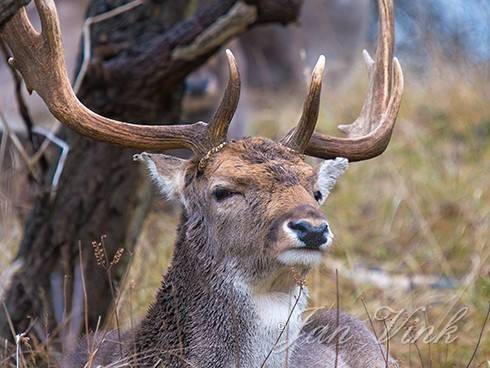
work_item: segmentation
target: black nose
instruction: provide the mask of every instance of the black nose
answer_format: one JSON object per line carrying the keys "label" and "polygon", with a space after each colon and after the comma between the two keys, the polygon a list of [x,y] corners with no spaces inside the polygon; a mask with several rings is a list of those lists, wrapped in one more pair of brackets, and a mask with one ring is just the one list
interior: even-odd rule
{"label": "black nose", "polygon": [[329,232],[328,224],[325,222],[317,226],[314,225],[308,221],[304,220],[300,220],[298,221],[292,221],[288,222],[288,227],[297,235],[298,239],[304,243],[307,247],[311,247],[318,248],[327,241],[328,232]]}

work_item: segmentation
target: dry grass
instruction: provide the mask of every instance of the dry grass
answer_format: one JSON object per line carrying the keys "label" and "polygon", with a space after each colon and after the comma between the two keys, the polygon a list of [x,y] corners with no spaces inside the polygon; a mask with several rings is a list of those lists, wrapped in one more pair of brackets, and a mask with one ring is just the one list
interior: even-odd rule
{"label": "dry grass", "polygon": [[[312,307],[335,305],[335,269],[339,271],[341,308],[366,319],[368,310],[379,335],[392,321],[375,321],[379,307],[390,307],[393,311],[406,310],[404,317],[418,311],[390,341],[390,351],[408,367],[465,367],[474,352],[490,298],[490,97],[488,68],[456,68],[447,66],[434,68],[423,76],[407,75],[408,82],[402,109],[393,140],[386,154],[370,162],[353,164],[325,205],[325,209],[336,235],[335,245],[323,266],[312,272],[307,283],[310,290]],[[134,259],[120,306],[122,325],[129,326],[142,315],[153,298],[170,258],[178,215],[167,209],[153,211],[147,219]],[[353,120],[362,101],[364,85],[360,84],[335,94],[327,89],[320,124],[321,130],[333,132],[333,124]],[[11,188],[4,186],[1,194],[1,243],[0,268],[4,268],[10,260],[20,236],[20,222],[14,216]],[[287,95],[285,105],[279,110],[277,100],[271,103],[275,110],[262,109],[254,118],[254,130],[269,136],[288,130],[286,125],[277,126],[277,121],[294,121],[298,111]],[[402,342],[402,335],[411,327],[434,326],[436,335],[463,307],[468,310],[457,323],[456,341],[447,344],[443,341],[428,343],[418,339],[417,344]],[[490,367],[490,336],[487,327],[472,367]],[[413,281],[412,287],[397,287],[401,281]]]}

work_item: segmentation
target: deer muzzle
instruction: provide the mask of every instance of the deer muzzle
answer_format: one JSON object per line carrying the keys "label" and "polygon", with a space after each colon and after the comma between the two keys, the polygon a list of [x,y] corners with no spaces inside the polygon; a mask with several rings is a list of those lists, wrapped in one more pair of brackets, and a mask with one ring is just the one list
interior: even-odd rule
{"label": "deer muzzle", "polygon": [[280,218],[281,223],[277,227],[278,232],[276,249],[278,256],[278,260],[283,263],[289,265],[301,264],[306,265],[315,265],[322,261],[324,253],[332,243],[333,239],[333,235],[327,220],[325,216],[320,209],[312,205],[302,205],[290,211],[284,216]]}

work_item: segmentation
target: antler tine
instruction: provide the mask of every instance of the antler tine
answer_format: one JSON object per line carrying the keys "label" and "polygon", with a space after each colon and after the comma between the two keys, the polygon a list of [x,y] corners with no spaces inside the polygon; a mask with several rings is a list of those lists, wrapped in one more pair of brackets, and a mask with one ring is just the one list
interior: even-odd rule
{"label": "antler tine", "polygon": [[390,140],[395,121],[399,110],[404,86],[404,82],[402,70],[398,59],[394,57],[394,65],[392,94],[387,109],[382,118],[379,124],[373,131],[366,135],[360,137],[348,138],[343,138],[333,137],[315,132],[312,137],[307,148],[306,153],[311,156],[328,159],[339,157],[344,157],[349,159],[349,161],[360,161],[369,159],[377,156],[384,152]]}
{"label": "antler tine", "polygon": [[350,125],[340,125],[339,129],[346,133],[348,137],[344,138],[333,137],[315,132],[312,137],[305,151],[309,155],[324,158],[345,157],[352,161],[360,161],[375,157],[383,153],[389,143],[399,109],[404,85],[402,69],[397,59],[393,58],[394,40],[394,11],[393,0],[378,0],[380,29],[375,60],[371,58],[367,51],[362,51],[367,66],[369,77],[369,89],[359,117]]}
{"label": "antler tine", "polygon": [[376,62],[372,59],[367,50],[363,50],[363,57],[368,70],[369,80],[368,94],[365,100],[359,116],[352,124],[338,126],[339,130],[352,137],[365,135],[374,129],[380,118],[386,109],[390,96],[392,79],[392,64],[394,44],[394,9],[386,1],[378,0],[379,12],[379,26],[380,28],[376,53]]}
{"label": "antler tine", "polygon": [[231,50],[227,49],[226,54],[229,66],[229,79],[221,102],[218,108],[208,126],[209,137],[214,147],[225,141],[227,137],[227,132],[236,110],[239,101],[241,85],[240,76],[236,60]]}
{"label": "antler tine", "polygon": [[281,143],[298,152],[303,152],[306,148],[311,137],[314,132],[319,113],[322,82],[325,65],[325,58],[322,54],[318,60],[313,71],[309,88],[303,107],[303,111],[298,124],[296,128],[291,131],[288,135],[281,139]]}
{"label": "antler tine", "polygon": [[58,50],[62,51],[61,34],[60,26],[56,8],[54,1],[35,0],[35,4],[38,11],[41,24],[41,31],[49,45]]}
{"label": "antler tine", "polygon": [[[26,8],[22,7],[4,27],[5,32],[0,33],[1,38],[9,45],[12,43],[16,43],[16,48],[11,51],[17,56],[16,60],[12,57],[8,60],[9,64],[13,66],[22,72],[26,67],[25,63],[22,61],[29,58],[34,47],[39,44],[42,38],[32,25],[27,15]],[[26,87],[30,94],[32,91],[30,80],[25,79]]]}
{"label": "antler tine", "polygon": [[[214,138],[211,138],[210,133],[222,137],[224,128],[221,124],[212,124],[210,130],[206,123],[200,122],[190,125],[145,125],[131,124],[110,119],[99,115],[85,107],[77,98],[70,84],[65,65],[61,35],[56,8],[53,0],[35,0],[42,25],[42,33],[37,33],[31,24],[23,7],[4,27],[0,35],[12,51],[13,57],[11,62],[21,73],[29,90],[35,90],[42,98],[53,115],[65,125],[90,138],[131,148],[161,152],[169,149],[186,148],[191,150],[198,156],[206,154],[214,145]],[[217,114],[219,121],[226,120],[236,107],[237,99],[237,69],[233,59],[230,63],[232,88],[228,88],[224,101]]]}

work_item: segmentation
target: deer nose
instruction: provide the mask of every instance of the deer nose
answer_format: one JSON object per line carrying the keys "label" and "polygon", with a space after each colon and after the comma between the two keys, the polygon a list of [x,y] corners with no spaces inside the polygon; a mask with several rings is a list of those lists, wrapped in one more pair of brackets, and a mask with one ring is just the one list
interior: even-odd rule
{"label": "deer nose", "polygon": [[319,248],[319,247],[327,242],[329,233],[329,227],[326,221],[324,221],[320,224],[315,226],[311,222],[304,220],[293,221],[289,221],[287,226],[295,233],[299,240],[303,242],[307,247]]}

